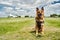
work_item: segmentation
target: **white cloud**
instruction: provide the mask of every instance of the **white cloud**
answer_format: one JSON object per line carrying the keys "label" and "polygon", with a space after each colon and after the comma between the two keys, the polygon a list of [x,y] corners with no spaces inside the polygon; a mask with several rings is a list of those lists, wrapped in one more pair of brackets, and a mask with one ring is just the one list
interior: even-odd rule
{"label": "white cloud", "polygon": [[[60,10],[58,10],[60,6],[59,7],[60,4],[52,5],[51,3],[55,1],[59,1],[57,0],[0,0],[0,4],[9,5],[7,6],[11,6],[13,7],[9,7],[5,6],[3,10],[4,13],[8,13],[9,14],[10,13],[20,15],[25,15],[26,14],[31,15],[35,15],[34,12],[35,14],[35,9],[36,7],[40,7],[41,5],[41,7],[45,5],[46,5],[45,8],[45,15],[47,15],[47,13],[55,13],[54,12],[54,10],[57,9],[56,11],[59,12]],[[21,8],[22,8],[22,9],[21,10]],[[29,12],[28,13],[28,11],[29,11]],[[0,12],[0,14],[1,14],[1,13]],[[50,14],[48,14],[48,15],[49,15]]]}
{"label": "white cloud", "polygon": [[59,14],[60,14],[60,3],[57,3],[53,5],[49,5],[45,7],[45,12],[46,14],[44,15],[49,15],[54,13]]}
{"label": "white cloud", "polygon": [[2,2],[4,1],[0,2],[0,4],[11,5],[12,5],[12,3],[6,2]]}

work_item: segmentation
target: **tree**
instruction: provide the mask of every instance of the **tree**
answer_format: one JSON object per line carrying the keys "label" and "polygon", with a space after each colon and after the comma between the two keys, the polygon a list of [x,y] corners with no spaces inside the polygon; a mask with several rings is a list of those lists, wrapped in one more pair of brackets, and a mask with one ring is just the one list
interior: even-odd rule
{"label": "tree", "polygon": [[25,17],[29,17],[27,14]]}
{"label": "tree", "polygon": [[60,17],[60,15],[57,16]]}
{"label": "tree", "polygon": [[55,17],[59,15],[56,14],[51,14],[50,17]]}
{"label": "tree", "polygon": [[20,18],[21,18],[21,16],[17,16]]}

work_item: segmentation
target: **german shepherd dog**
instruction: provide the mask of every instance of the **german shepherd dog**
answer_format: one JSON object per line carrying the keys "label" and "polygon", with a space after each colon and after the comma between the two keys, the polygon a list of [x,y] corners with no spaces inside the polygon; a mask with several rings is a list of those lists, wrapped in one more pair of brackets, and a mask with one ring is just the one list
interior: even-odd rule
{"label": "german shepherd dog", "polygon": [[39,33],[44,34],[44,8],[42,7],[40,11],[39,8],[36,8],[36,17],[35,18],[36,24],[35,28],[36,32],[36,37],[38,34]]}

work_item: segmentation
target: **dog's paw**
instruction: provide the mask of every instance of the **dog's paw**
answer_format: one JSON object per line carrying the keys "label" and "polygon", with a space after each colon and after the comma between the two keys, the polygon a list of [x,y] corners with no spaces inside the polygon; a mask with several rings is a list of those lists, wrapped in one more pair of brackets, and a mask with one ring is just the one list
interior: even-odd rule
{"label": "dog's paw", "polygon": [[36,33],[36,36],[38,36],[38,33]]}

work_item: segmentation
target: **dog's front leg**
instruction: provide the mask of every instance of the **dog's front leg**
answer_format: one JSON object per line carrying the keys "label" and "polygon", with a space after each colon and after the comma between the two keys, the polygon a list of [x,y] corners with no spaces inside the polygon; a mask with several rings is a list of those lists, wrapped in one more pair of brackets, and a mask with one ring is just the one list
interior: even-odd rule
{"label": "dog's front leg", "polygon": [[36,25],[36,36],[38,36],[38,27]]}
{"label": "dog's front leg", "polygon": [[41,28],[41,34],[45,35],[44,34],[44,23],[42,23]]}

